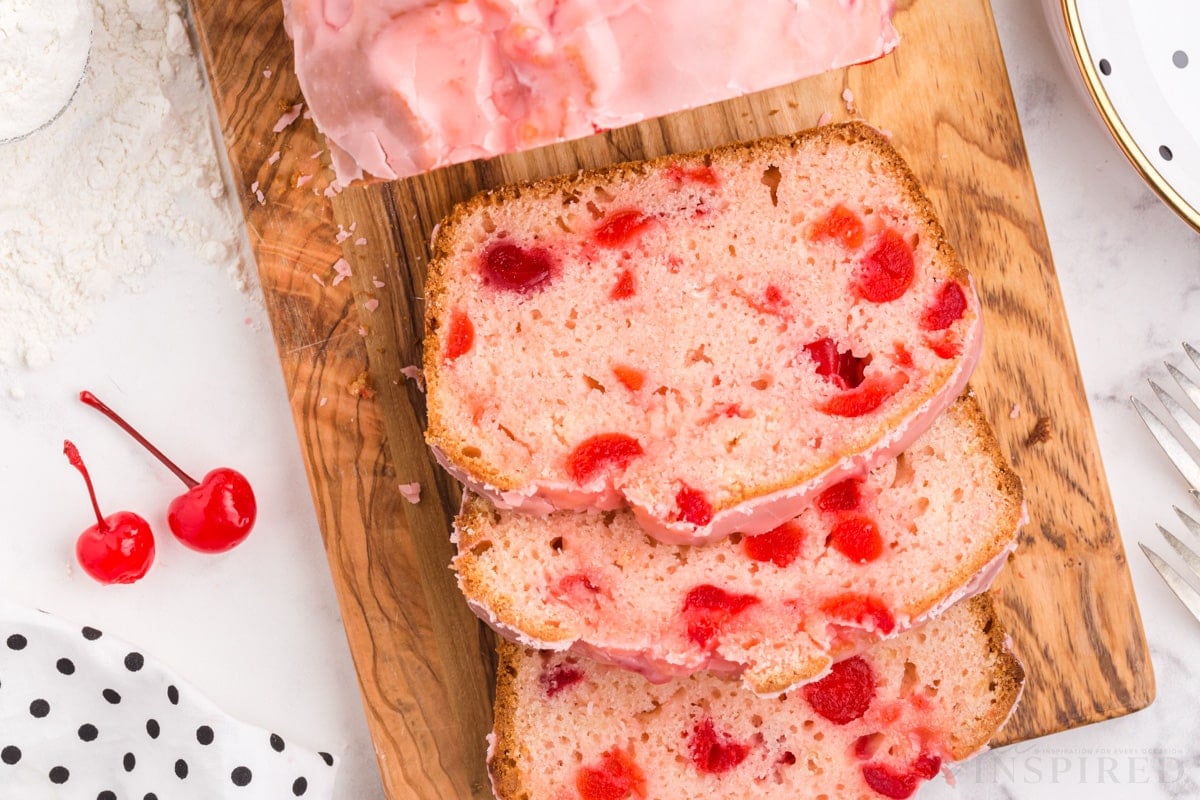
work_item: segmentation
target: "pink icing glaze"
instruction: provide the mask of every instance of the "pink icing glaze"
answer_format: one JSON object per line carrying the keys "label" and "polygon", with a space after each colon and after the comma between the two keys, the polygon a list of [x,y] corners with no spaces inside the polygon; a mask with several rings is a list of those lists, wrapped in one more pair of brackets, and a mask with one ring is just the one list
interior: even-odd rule
{"label": "pink icing glaze", "polygon": [[557,481],[535,481],[519,489],[506,490],[475,480],[450,462],[436,446],[430,446],[438,463],[457,479],[498,507],[536,514],[547,514],[555,510],[611,510],[630,506],[642,528],[657,539],[667,544],[702,544],[722,539],[737,531],[749,535],[767,532],[798,515],[814,495],[824,488],[847,478],[864,474],[908,448],[963,391],[982,353],[982,316],[977,295],[973,289],[969,294],[969,308],[978,321],[966,331],[962,357],[943,389],[923,404],[901,424],[870,448],[845,458],[829,470],[803,483],[749,500],[734,507],[717,511],[708,525],[698,526],[687,523],[663,521],[671,514],[669,509],[652,511],[638,505],[601,477],[584,486]]}
{"label": "pink icing glaze", "polygon": [[784,84],[831,69],[878,58],[894,49],[900,38],[891,23],[895,0],[758,0],[751,17],[736,0],[709,0],[705,2],[616,0],[606,3],[583,0],[284,0],[286,30],[294,41],[297,76],[317,126],[325,133],[340,185],[368,174],[391,180],[449,164],[589,135],[602,130]]}

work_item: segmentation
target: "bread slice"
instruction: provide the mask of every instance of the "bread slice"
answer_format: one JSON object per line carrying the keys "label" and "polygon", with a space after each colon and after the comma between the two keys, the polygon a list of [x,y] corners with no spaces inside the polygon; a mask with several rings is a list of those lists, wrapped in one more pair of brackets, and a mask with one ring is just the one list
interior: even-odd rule
{"label": "bread slice", "polygon": [[632,507],[642,527],[664,543],[703,543],[735,533],[763,533],[800,512],[809,496],[851,474],[858,474],[899,453],[961,392],[981,350],[981,317],[977,296],[912,175],[887,140],[865,125],[853,123],[494,190],[458,206],[436,232],[426,287],[425,371],[429,418],[426,439],[445,468],[498,506],[536,512]]}
{"label": "bread slice", "polygon": [[703,673],[661,684],[649,683],[636,674],[565,654],[548,654],[502,642],[495,707],[495,731],[489,739],[489,767],[498,800],[700,799],[747,800],[873,800],[909,797],[948,762],[961,760],[981,750],[1012,713],[1023,686],[1024,672],[1010,650],[988,594],[958,604],[940,618],[840,664],[830,678],[770,700],[744,691],[737,683]]}
{"label": "bread slice", "polygon": [[964,395],[901,456],[859,479],[848,479],[818,496],[802,513],[773,532],[755,537],[737,536],[706,546],[663,545],[640,531],[630,512],[557,512],[546,517],[496,510],[483,498],[469,495],[455,524],[459,583],[471,607],[497,631],[525,644],[543,649],[574,650],[659,680],[704,669],[742,674],[748,688],[762,694],[778,693],[824,674],[833,660],[883,636],[896,635],[963,596],[986,590],[1013,548],[1023,516],[1022,491],[976,401]]}

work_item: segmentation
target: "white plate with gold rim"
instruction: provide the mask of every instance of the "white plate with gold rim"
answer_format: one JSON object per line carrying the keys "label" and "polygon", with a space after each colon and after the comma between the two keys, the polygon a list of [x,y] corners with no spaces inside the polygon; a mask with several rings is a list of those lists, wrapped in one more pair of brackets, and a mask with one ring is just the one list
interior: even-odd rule
{"label": "white plate with gold rim", "polygon": [[1048,17],[1069,64],[1073,64],[1103,120],[1123,152],[1161,198],[1192,226],[1200,232],[1200,0],[1044,0]]}

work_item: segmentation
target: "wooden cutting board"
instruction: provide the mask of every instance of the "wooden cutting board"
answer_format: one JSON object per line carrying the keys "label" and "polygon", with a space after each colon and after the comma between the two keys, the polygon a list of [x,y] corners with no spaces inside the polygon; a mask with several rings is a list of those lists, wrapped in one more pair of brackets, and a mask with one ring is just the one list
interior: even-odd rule
{"label": "wooden cutting board", "polygon": [[[393,799],[490,797],[484,766],[484,735],[490,728],[491,638],[459,597],[450,572],[449,522],[458,500],[457,487],[434,466],[422,441],[424,397],[400,370],[419,363],[423,282],[430,230],[454,203],[495,184],[810,127],[827,111],[837,120],[857,115],[888,131],[921,180],[976,281],[984,303],[988,347],[972,382],[1026,486],[1029,517],[1017,554],[997,584],[1003,616],[1029,675],[1024,700],[997,745],[1123,715],[1151,703],[1155,689],[1148,654],[988,0],[908,0],[895,18],[905,40],[895,53],[872,64],[821,76],[783,88],[532,152],[452,167],[414,179],[354,188],[329,200],[322,191],[329,179],[323,141],[304,118],[275,133],[283,113],[301,101],[279,0],[193,0],[196,27],[274,330],[315,504],[388,796]],[[420,503],[402,500],[399,483],[420,483]],[[335,262],[344,256],[353,276],[339,282]]]}

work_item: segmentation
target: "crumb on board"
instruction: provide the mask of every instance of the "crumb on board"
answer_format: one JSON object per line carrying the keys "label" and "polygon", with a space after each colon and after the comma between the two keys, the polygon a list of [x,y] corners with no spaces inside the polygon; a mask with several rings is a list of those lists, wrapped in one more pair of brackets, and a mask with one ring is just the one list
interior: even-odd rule
{"label": "crumb on board", "polygon": [[1016,419],[1020,416],[1021,410],[1020,404],[1014,403],[1009,413],[1009,419]]}
{"label": "crumb on board", "polygon": [[360,325],[357,330],[358,335],[362,337],[366,337],[369,332],[367,327],[363,325]]}
{"label": "crumb on board", "polygon": [[360,399],[370,399],[374,397],[375,392],[371,385],[371,381],[368,372],[363,371],[352,381],[347,386],[347,390],[349,394]]}
{"label": "crumb on board", "polygon": [[857,113],[857,109],[855,103],[854,93],[847,87],[842,92],[841,97],[845,105],[847,113],[853,115]]}
{"label": "crumb on board", "polygon": [[319,401],[319,405],[320,407],[324,407],[328,402],[328,397],[326,396],[322,396]]}
{"label": "crumb on board", "polygon": [[304,107],[304,103],[298,103],[293,106],[281,116],[272,129],[272,133],[281,133],[292,124],[300,117]]}
{"label": "crumb on board", "polygon": [[379,289],[380,288],[384,288],[386,284],[382,281],[378,280],[377,278],[373,277],[372,282],[375,288]]}
{"label": "crumb on board", "polygon": [[367,311],[372,313],[376,311],[380,304],[379,300],[374,298],[370,298],[363,303],[364,307]]}
{"label": "crumb on board", "polygon": [[278,162],[281,158],[281,151],[277,150],[269,156],[267,161],[268,165],[272,165]]}
{"label": "crumb on board", "polygon": [[360,237],[355,240],[353,244],[356,246],[365,246],[367,243],[367,239],[364,237]]}
{"label": "crumb on board", "polygon": [[403,498],[411,504],[416,504],[420,502],[421,488],[421,484],[417,482],[398,484],[398,489]]}
{"label": "crumb on board", "polygon": [[314,175],[301,174],[297,176],[295,184],[296,188],[301,188],[311,181]]}
{"label": "crumb on board", "polygon": [[312,273],[311,278],[317,283],[324,288],[326,285],[323,279],[316,273]]}
{"label": "crumb on board", "polygon": [[1043,443],[1051,439],[1053,431],[1050,417],[1046,416],[1040,416],[1025,441],[1026,446],[1031,446]]}
{"label": "crumb on board", "polygon": [[343,258],[339,258],[332,266],[333,270],[335,271],[336,275],[332,282],[332,286],[336,286],[342,281],[351,276],[351,268],[348,262]]}
{"label": "crumb on board", "polygon": [[425,388],[423,373],[420,367],[413,365],[401,368],[400,372],[403,376],[410,380],[414,381],[419,391],[424,392]]}
{"label": "crumb on board", "polygon": [[821,127],[829,124],[833,119],[832,113],[826,110],[822,112],[816,123],[816,127]]}

